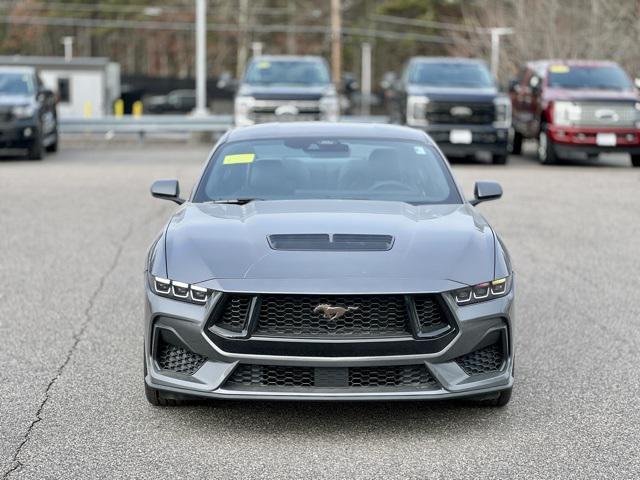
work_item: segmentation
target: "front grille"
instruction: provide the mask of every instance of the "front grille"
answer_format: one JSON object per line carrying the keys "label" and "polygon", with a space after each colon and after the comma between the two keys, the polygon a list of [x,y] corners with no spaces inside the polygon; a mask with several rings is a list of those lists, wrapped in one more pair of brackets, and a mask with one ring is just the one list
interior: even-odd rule
{"label": "front grille", "polygon": [[457,358],[456,361],[461,368],[470,376],[479,374],[493,372],[501,370],[504,360],[504,353],[501,339],[493,344],[465,355]]}
{"label": "front grille", "polygon": [[[452,124],[457,125],[468,124],[479,125],[492,124],[495,119],[495,107],[493,103],[468,103],[432,101],[426,105],[426,120],[432,124]],[[463,112],[466,108],[470,111],[468,115],[456,115],[451,112]]]}
{"label": "front grille", "polygon": [[219,327],[239,334],[244,329],[248,314],[252,297],[248,296],[232,296],[226,301],[225,306],[220,317],[216,323]]}
{"label": "front grille", "polygon": [[287,387],[294,388],[332,388],[351,389],[374,388],[394,388],[433,389],[438,388],[438,384],[424,365],[385,366],[365,367],[317,367],[279,366],[240,364],[225,383],[226,388],[266,387],[271,388]]}
{"label": "front grille", "polygon": [[637,112],[633,103],[599,102],[584,102],[579,104],[581,112],[579,120],[573,122],[573,125],[578,126],[607,127],[621,127],[634,128],[637,117]]}
{"label": "front grille", "polygon": [[189,375],[193,375],[205,362],[207,358],[183,348],[170,344],[160,338],[156,357],[158,365],[161,369]]}
{"label": "front grille", "polygon": [[372,336],[408,336],[411,331],[404,297],[399,295],[342,296],[280,295],[263,295],[257,324],[254,334],[265,336],[291,336],[326,337],[345,336],[349,337]]}
{"label": "front grille", "polygon": [[414,301],[421,333],[428,333],[450,326],[439,303],[433,296],[422,295],[414,297]]}

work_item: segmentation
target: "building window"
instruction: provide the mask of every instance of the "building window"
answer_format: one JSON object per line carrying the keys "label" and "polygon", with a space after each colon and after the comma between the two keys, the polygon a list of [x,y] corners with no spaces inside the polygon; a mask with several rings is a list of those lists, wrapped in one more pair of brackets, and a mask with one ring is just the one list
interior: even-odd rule
{"label": "building window", "polygon": [[58,78],[57,83],[57,88],[59,100],[62,103],[70,103],[70,78]]}

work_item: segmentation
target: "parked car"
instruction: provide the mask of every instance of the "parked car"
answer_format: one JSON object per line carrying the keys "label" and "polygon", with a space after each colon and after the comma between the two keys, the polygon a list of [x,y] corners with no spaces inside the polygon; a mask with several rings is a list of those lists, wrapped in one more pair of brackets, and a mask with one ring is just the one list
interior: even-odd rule
{"label": "parked car", "polygon": [[152,96],[144,101],[144,108],[145,112],[154,114],[177,113],[190,113],[195,109],[196,103],[196,95],[194,90],[174,90],[165,95]]}
{"label": "parked car", "polygon": [[256,125],[230,130],[215,146],[189,198],[181,198],[178,180],[159,180],[150,187],[152,196],[180,204],[149,250],[145,272],[144,363],[146,397],[152,405],[172,405],[185,398],[323,400],[327,401],[473,398],[499,407],[508,403],[513,385],[514,347],[513,339],[515,284],[509,255],[500,238],[474,205],[502,197],[502,188],[494,182],[477,182],[473,200],[464,197],[444,156],[424,132],[395,125],[313,122]]}
{"label": "parked car", "polygon": [[43,159],[44,151],[55,152],[58,148],[58,130],[56,106],[56,99],[53,92],[45,88],[35,69],[31,67],[8,67],[0,67],[0,151],[25,151],[30,159]]}
{"label": "parked car", "polygon": [[509,90],[513,106],[513,153],[520,153],[523,139],[534,138],[538,140],[538,158],[542,164],[553,164],[561,157],[583,156],[594,157],[603,152],[621,152],[630,154],[633,166],[640,167],[640,98],[634,84],[621,67],[614,62],[575,60],[545,60],[526,63],[521,69],[517,77],[510,82]]}
{"label": "parked car", "polygon": [[248,65],[235,98],[235,125],[247,125],[275,121],[293,121],[314,120],[337,121],[340,111],[338,94],[331,81],[327,64],[321,57],[309,56],[262,56],[253,58]]}
{"label": "parked car", "polygon": [[386,97],[393,99],[392,120],[427,132],[437,143],[444,153],[450,156],[470,156],[482,151],[490,153],[494,164],[506,164],[508,156],[508,140],[511,117],[511,105],[508,96],[500,93],[485,63],[481,60],[458,58],[414,57],[408,63],[401,78],[395,85],[396,91]]}

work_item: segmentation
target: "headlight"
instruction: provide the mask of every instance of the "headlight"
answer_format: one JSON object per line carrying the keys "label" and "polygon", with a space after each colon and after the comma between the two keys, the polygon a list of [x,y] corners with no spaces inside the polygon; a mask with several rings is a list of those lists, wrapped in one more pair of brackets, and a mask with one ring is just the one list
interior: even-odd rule
{"label": "headlight", "polygon": [[495,115],[494,127],[499,128],[508,128],[511,124],[511,100],[507,97],[497,97],[494,99]]}
{"label": "headlight", "polygon": [[328,121],[337,121],[339,114],[339,100],[337,95],[325,95],[320,100],[320,108],[322,115],[322,119]]}
{"label": "headlight", "polygon": [[252,125],[254,122],[249,116],[253,107],[255,103],[255,98],[248,96],[237,96],[235,99],[234,105],[235,121],[236,125]]}
{"label": "headlight", "polygon": [[410,95],[407,99],[407,125],[412,126],[427,126],[428,122],[426,118],[426,112],[429,99],[425,96],[416,96]]}
{"label": "headlight", "polygon": [[576,122],[580,121],[581,115],[581,107],[573,102],[563,101],[557,101],[552,104],[553,118],[553,124],[561,126],[569,126]]}
{"label": "headlight", "polygon": [[212,290],[194,285],[175,281],[159,277],[151,276],[150,279],[152,284],[152,288],[156,294],[183,301],[200,304],[204,304],[213,292]]}
{"label": "headlight", "polygon": [[476,285],[471,287],[467,287],[453,291],[452,294],[455,300],[458,305],[466,305],[491,300],[505,295],[510,291],[512,282],[512,276],[507,277]]}
{"label": "headlight", "polygon": [[20,119],[29,118],[33,116],[36,112],[36,108],[32,105],[24,105],[22,106],[17,106],[13,107],[12,112],[13,116]]}

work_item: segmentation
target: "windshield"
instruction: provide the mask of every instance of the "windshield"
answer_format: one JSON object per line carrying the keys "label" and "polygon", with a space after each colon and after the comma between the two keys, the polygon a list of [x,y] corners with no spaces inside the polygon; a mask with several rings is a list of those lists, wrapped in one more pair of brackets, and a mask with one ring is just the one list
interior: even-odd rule
{"label": "windshield", "polygon": [[277,200],[308,199],[351,199],[401,201],[420,204],[461,203],[461,199],[442,157],[426,143],[395,140],[335,138],[291,138],[236,142],[223,145],[208,164],[194,197],[195,202],[242,199]]}
{"label": "windshield", "polygon": [[18,73],[0,73],[0,94],[15,95],[29,95],[33,93],[33,87],[32,76],[28,74]]}
{"label": "windshield", "polygon": [[569,89],[595,89],[618,90],[628,90],[633,88],[631,81],[624,71],[618,66],[576,66],[557,65],[549,67],[548,84],[551,87]]}
{"label": "windshield", "polygon": [[245,82],[254,85],[324,85],[330,82],[328,70],[325,64],[320,61],[294,60],[279,60],[275,61],[271,60],[255,60],[250,65],[245,76]]}
{"label": "windshield", "polygon": [[459,63],[445,62],[418,62],[412,66],[409,77],[409,83],[430,86],[462,87],[465,88],[490,88],[495,85],[488,70],[484,64],[463,62]]}

